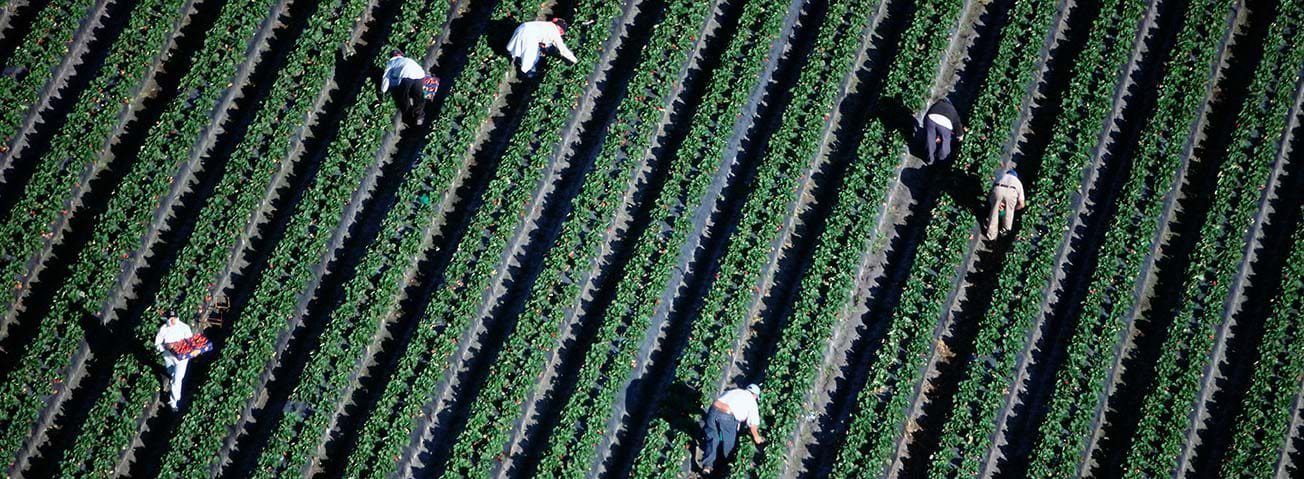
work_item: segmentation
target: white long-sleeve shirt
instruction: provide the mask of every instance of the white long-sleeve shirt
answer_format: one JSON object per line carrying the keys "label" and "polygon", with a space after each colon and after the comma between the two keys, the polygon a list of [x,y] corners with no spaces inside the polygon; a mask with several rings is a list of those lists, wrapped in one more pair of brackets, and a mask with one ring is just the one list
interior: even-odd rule
{"label": "white long-sleeve shirt", "polygon": [[415,61],[406,57],[399,56],[391,58],[387,63],[385,71],[381,81],[381,92],[387,92],[390,86],[392,76],[400,79],[423,79],[426,75],[424,69]]}
{"label": "white long-sleeve shirt", "polygon": [[520,60],[520,67],[522,72],[529,72],[538,60],[540,47],[555,46],[561,56],[573,63],[577,62],[575,55],[569,50],[562,39],[561,31],[556,25],[548,21],[533,21],[522,23],[515,31],[507,46],[508,50],[512,57]]}
{"label": "white long-sleeve shirt", "polygon": [[742,389],[731,389],[717,399],[724,403],[729,407],[730,413],[735,419],[741,423],[745,423],[749,426],[755,427],[759,427],[759,407],[755,396],[749,391]]}
{"label": "white long-sleeve shirt", "polygon": [[192,330],[188,325],[178,320],[175,325],[170,325],[166,324],[159,329],[155,339],[154,344],[159,351],[165,351],[164,344],[171,343],[187,339],[193,336]]}

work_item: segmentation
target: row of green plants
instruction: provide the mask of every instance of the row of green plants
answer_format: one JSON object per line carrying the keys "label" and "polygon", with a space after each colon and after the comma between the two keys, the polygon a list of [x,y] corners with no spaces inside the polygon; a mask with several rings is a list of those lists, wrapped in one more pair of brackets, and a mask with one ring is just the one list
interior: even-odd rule
{"label": "row of green plants", "polygon": [[[1098,143],[1101,128],[1109,128],[1117,118],[1112,117],[1113,102],[1101,100],[1112,98],[1118,85],[1131,73],[1128,60],[1145,3],[1112,1],[1100,5],[1100,16],[1090,23],[1080,22],[1080,28],[1088,28],[1086,46],[1073,62],[1072,73],[1064,77],[1070,85],[1061,101],[1062,112],[1053,123],[1050,142],[1041,156],[1040,174],[1024,183],[1031,200],[1022,217],[1019,238],[1011,244],[994,279],[996,286],[989,310],[979,318],[971,356],[956,360],[965,363],[957,386],[950,417],[943,423],[938,452],[931,456],[929,471],[932,477],[975,477],[987,450],[992,446],[994,421],[1008,392],[1003,388],[1014,381],[1015,365],[1042,313],[1039,293],[1055,290],[1051,282],[1059,268],[1055,259],[1062,241],[1074,234],[1069,227],[1080,212],[1075,199],[1087,193],[1078,188],[1087,168],[1101,168],[1091,164],[1098,151],[1108,149],[1109,145]],[[992,75],[991,81],[1005,81],[1001,75]],[[995,97],[985,96],[983,101],[996,101]]]}
{"label": "row of green plants", "polygon": [[[46,246],[70,206],[61,198],[86,186],[80,182],[88,171],[100,167],[100,154],[109,134],[119,123],[105,119],[115,117],[131,103],[156,57],[139,53],[161,51],[171,32],[164,19],[177,14],[184,2],[151,3],[134,6],[127,26],[110,48],[99,71],[70,109],[62,124],[52,137],[47,151],[42,157],[23,160],[35,162],[32,176],[11,209],[0,227],[0,276],[5,281],[0,287],[0,310],[7,312],[28,284],[28,262]],[[18,130],[21,117],[10,120],[9,115],[25,115],[27,108],[18,107],[35,101],[42,84],[64,55],[80,16],[93,1],[79,7],[72,2],[54,2],[42,11],[32,29],[41,37],[20,42],[9,64],[28,65],[32,69],[21,83],[11,76],[0,76],[0,95],[4,95],[5,114],[4,142],[0,149],[7,161],[18,161],[7,148],[17,139],[9,137]],[[15,185],[7,187],[6,195],[19,192]]]}
{"label": "row of green plants", "polygon": [[749,2],[744,5],[720,8],[741,8],[737,31],[723,51],[721,64],[702,93],[701,102],[681,145],[669,159],[661,158],[655,161],[669,161],[667,181],[651,212],[650,226],[637,241],[623,277],[608,279],[619,283],[605,318],[590,318],[602,322],[578,373],[577,389],[562,408],[558,424],[540,452],[537,474],[572,477],[581,476],[589,470],[604,435],[620,389],[628,385],[646,334],[657,335],[657,328],[649,329],[654,311],[661,303],[657,298],[669,280],[680,250],[693,230],[693,214],[707,198],[704,194],[719,169],[731,130],[743,112],[751,89],[742,87],[760,75],[772,42],[778,40],[786,10],[782,7],[786,2]]}
{"label": "row of green plants", "polygon": [[[163,461],[161,475],[179,474],[197,464],[212,464],[223,459],[220,453],[229,434],[241,432],[232,428],[242,420],[240,413],[261,395],[266,384],[261,379],[283,359],[285,351],[277,349],[286,335],[291,334],[304,319],[301,308],[316,292],[309,289],[331,264],[322,261],[330,255],[329,246],[335,231],[350,226],[342,223],[345,209],[368,194],[366,177],[378,173],[374,154],[394,123],[389,99],[373,95],[378,89],[377,78],[369,76],[362,84],[357,101],[349,106],[339,130],[331,143],[311,185],[306,188],[282,236],[270,255],[249,301],[233,325],[225,346],[226,353],[214,359],[207,379],[193,395],[193,403],[171,438],[173,446]],[[439,8],[425,17],[412,15],[407,18],[443,18],[450,5],[444,2],[431,2]],[[440,35],[437,29],[427,29],[426,34],[431,42]],[[367,6],[351,4],[350,9],[355,15]],[[394,27],[399,33],[414,23]],[[319,10],[315,15],[330,14]]]}
{"label": "row of green plants", "polygon": [[[751,309],[770,288],[760,289],[763,275],[772,273],[776,245],[781,244],[788,229],[797,227],[784,224],[812,177],[828,157],[818,155],[826,126],[842,98],[842,80],[857,68],[856,60],[876,5],[870,2],[834,1],[828,5],[824,20],[820,23],[806,63],[789,66],[801,69],[796,84],[789,88],[794,94],[768,144],[752,143],[752,148],[763,150],[753,182],[746,187],[747,198],[713,284],[696,316],[687,344],[676,365],[675,380],[708,394],[716,394],[722,376],[730,369],[734,343],[753,323]],[[677,475],[696,445],[697,437],[689,432],[672,428],[664,415],[652,419],[634,468],[641,474],[650,473],[661,477]],[[778,470],[767,470],[761,476],[774,476]],[[695,411],[703,405],[682,405]],[[771,405],[768,389],[766,405]]]}
{"label": "row of green plants", "polygon": [[715,1],[668,1],[646,45],[626,45],[626,49],[635,49],[643,58],[636,68],[592,167],[573,202],[572,213],[561,226],[560,235],[544,258],[542,271],[530,290],[530,295],[485,385],[471,407],[467,423],[452,450],[452,462],[471,465],[471,469],[461,471],[472,477],[484,477],[501,464],[513,435],[513,427],[524,412],[522,405],[529,401],[535,386],[542,378],[554,349],[559,347],[559,336],[565,336],[569,317],[585,286],[577,279],[594,267],[608,237],[603,233],[615,227],[619,212],[631,207],[623,199],[651,158],[647,153],[657,135],[663,113],[661,106],[670,103],[679,78],[694,50],[695,37],[715,9]]}
{"label": "row of green plants", "polygon": [[[7,153],[23,121],[28,115],[36,113],[32,110],[50,76],[68,53],[83,22],[97,18],[85,18],[89,9],[95,5],[95,0],[66,0],[58,2],[49,2],[35,14],[30,29],[25,37],[14,43],[15,49],[9,56],[5,64],[28,69],[27,74],[20,80],[18,76],[0,75],[0,104],[6,105],[0,113],[0,145],[4,145],[0,154]],[[12,299],[0,298],[0,304],[8,304]]]}
{"label": "row of green plants", "polygon": [[[175,309],[186,319],[204,303],[213,280],[219,273],[243,227],[257,208],[263,204],[269,185],[261,178],[273,178],[279,169],[290,168],[294,136],[298,123],[283,118],[305,118],[312,108],[317,92],[313,87],[325,84],[335,68],[334,52],[338,46],[347,42],[356,20],[368,2],[356,1],[319,6],[319,12],[310,19],[299,41],[285,59],[284,67],[248,128],[249,136],[233,150],[226,171],[215,188],[217,192],[199,214],[189,241],[178,251],[173,267],[163,276],[158,296],[163,309]],[[138,416],[158,394],[158,384],[149,368],[128,355],[114,365],[113,378],[108,392],[97,400],[73,450],[74,458],[86,458],[89,470],[108,470],[119,451],[129,446],[135,435]],[[158,324],[148,314],[134,333],[138,341],[148,345]]]}
{"label": "row of green plants", "polygon": [[[473,66],[451,81],[468,87],[449,90],[442,98],[443,106],[429,123],[436,126],[416,163],[407,174],[398,190],[395,204],[382,220],[379,237],[370,247],[358,267],[358,274],[345,285],[343,303],[332,312],[317,349],[311,353],[298,387],[291,393],[289,401],[305,406],[300,413],[287,413],[278,424],[272,441],[279,444],[263,452],[259,459],[259,474],[267,477],[290,473],[308,465],[321,442],[330,440],[330,425],[351,396],[357,376],[364,373],[368,357],[379,353],[375,345],[382,340],[384,325],[402,314],[403,290],[411,285],[406,275],[412,274],[423,257],[429,227],[440,219],[439,195],[452,194],[453,178],[465,164],[454,167],[455,159],[467,160],[479,127],[491,115],[497,89],[484,87],[493,84],[511,68],[482,40],[477,39],[468,57],[468,64]],[[414,52],[433,46],[434,41],[404,43],[396,38],[392,44]],[[493,13],[515,15],[526,12],[530,5],[499,5]],[[417,25],[405,25],[396,31],[412,31]],[[429,16],[425,12],[408,16],[416,18]]]}
{"label": "row of green plants", "polygon": [[1298,347],[1304,325],[1300,320],[1300,313],[1304,308],[1304,229],[1297,226],[1290,242],[1291,250],[1284,267],[1280,293],[1271,300],[1270,313],[1265,322],[1264,334],[1258,345],[1258,357],[1244,398],[1235,422],[1232,445],[1220,466],[1223,477],[1272,477],[1285,450],[1283,439],[1295,436],[1290,429],[1291,420],[1297,414],[1295,401],[1299,394],[1304,373],[1304,354],[1299,354]]}
{"label": "row of green plants", "polygon": [[1144,281],[1141,275],[1165,208],[1165,195],[1180,185],[1176,173],[1188,159],[1182,147],[1197,117],[1210,78],[1207,73],[1214,62],[1227,12],[1211,2],[1195,2],[1164,66],[1163,81],[1155,87],[1155,111],[1145,124],[1132,153],[1131,174],[1112,201],[1117,207],[1097,256],[1097,265],[1067,346],[1064,363],[1054,376],[1053,393],[1034,446],[1028,469],[1030,475],[1044,477],[1076,474],[1091,435],[1094,411],[1103,394],[1113,357],[1112,345],[1125,340],[1129,316],[1133,311],[1137,285]]}
{"label": "row of green plants", "polygon": [[[1153,380],[1139,412],[1139,425],[1123,465],[1125,477],[1152,477],[1171,474],[1183,448],[1189,429],[1199,427],[1190,415],[1200,398],[1202,376],[1217,373],[1218,363],[1224,359],[1211,356],[1216,337],[1225,335],[1238,317],[1224,313],[1226,301],[1237,283],[1236,279],[1246,250],[1246,235],[1261,208],[1269,208],[1265,193],[1281,143],[1293,138],[1287,127],[1299,77],[1298,65],[1304,65],[1304,48],[1299,48],[1294,33],[1302,26],[1298,2],[1286,0],[1279,7],[1280,16],[1273,22],[1261,67],[1252,82],[1229,147],[1218,174],[1212,202],[1187,269],[1179,309],[1161,349]],[[1211,36],[1221,24],[1216,8],[1213,12],[1200,12],[1198,18],[1207,19],[1189,44]],[[1197,23],[1188,14],[1188,24]]]}
{"label": "row of green plants", "polygon": [[[349,458],[349,475],[370,471],[390,474],[398,465],[394,457],[404,457],[404,451],[425,447],[420,442],[412,443],[407,434],[393,434],[394,430],[413,431],[425,425],[420,412],[439,400],[438,389],[461,366],[461,358],[453,356],[461,345],[459,339],[472,340],[466,333],[477,328],[477,321],[483,321],[481,303],[499,268],[506,268],[504,254],[522,220],[527,219],[533,187],[539,184],[561,143],[563,130],[572,115],[558,112],[574,112],[588,83],[586,74],[598,66],[607,27],[622,15],[623,2],[577,2],[565,38],[579,61],[572,66],[554,58],[547,63],[529,106],[498,160],[495,174],[483,192],[484,206],[475,212],[443,275],[445,287],[437,289],[421,314],[419,326],[376,407],[376,411],[363,426],[356,453]],[[533,3],[499,5],[498,10],[510,9],[513,17],[522,21],[534,20]],[[445,473],[459,476],[470,474],[473,464],[456,460],[445,465]],[[488,61],[508,64],[506,59],[496,58]]]}
{"label": "row of green plants", "polygon": [[[854,311],[856,270],[851,265],[862,264],[868,250],[882,246],[873,241],[875,223],[864,219],[874,217],[883,206],[880,199],[887,197],[888,183],[896,177],[897,158],[907,148],[906,139],[894,134],[880,121],[872,120],[866,126],[865,136],[855,152],[858,159],[852,162],[839,190],[825,230],[816,245],[809,270],[800,283],[787,327],[779,338],[772,358],[763,375],[768,385],[762,413],[771,444],[759,465],[761,476],[772,475],[782,468],[798,466],[784,463],[802,455],[805,445],[794,435],[801,422],[813,419],[812,388],[821,387],[819,380],[832,336],[844,321],[855,321],[847,315]],[[929,72],[946,45],[943,27],[955,26],[963,1],[922,3],[899,41],[900,45],[926,45],[919,48],[902,48],[888,70],[884,80],[882,96],[906,99],[926,98],[928,83],[918,81],[921,72]],[[861,461],[860,450],[846,450],[850,461]],[[739,453],[746,457],[754,453],[751,444],[744,444]],[[853,437],[853,443],[863,442]]]}
{"label": "row of green plants", "polygon": [[[71,109],[60,129],[56,132],[44,157],[36,159],[35,173],[0,231],[6,241],[0,241],[0,255],[14,259],[5,263],[4,268],[26,268],[27,262],[19,259],[32,257],[46,242],[58,217],[66,215],[66,202],[51,200],[80,188],[79,178],[96,165],[103,142],[96,140],[107,137],[117,122],[103,120],[114,117],[135,98],[139,83],[134,79],[145,78],[155,60],[138,52],[163,50],[168,40],[170,29],[157,27],[180,15],[184,0],[159,0],[136,5],[123,32],[111,46],[98,75],[90,83]],[[5,293],[15,291],[5,287]]]}
{"label": "row of green plants", "polygon": [[[964,274],[964,269],[957,270],[967,249],[966,244],[976,233],[970,215],[961,204],[978,198],[956,198],[944,193],[934,207],[934,217],[927,224],[899,304],[888,321],[882,341],[876,347],[875,357],[867,366],[866,384],[855,399],[855,411],[843,444],[833,464],[833,476],[856,476],[864,470],[879,471],[888,466],[902,431],[914,388],[921,380],[930,347],[940,340],[932,337],[951,291],[953,274]],[[985,89],[979,92],[970,109],[965,144],[957,151],[951,168],[963,172],[979,172],[978,178],[988,179],[987,172],[998,170],[1009,128],[1016,124],[1021,103],[1011,98],[1022,98],[1038,65],[1038,50],[1054,12],[1050,9],[1039,9],[1016,2],[1008,24],[999,31],[999,41]],[[897,158],[904,143],[867,140],[861,148],[863,158]],[[892,76],[907,76],[885,84],[885,94],[908,99],[925,97],[925,90],[900,91],[910,76],[919,77],[918,69],[914,71],[893,69]],[[884,171],[876,174],[882,182],[882,175],[896,176]],[[839,308],[845,304],[831,304],[823,308]],[[952,4],[951,9],[960,9],[960,5]]]}
{"label": "row of green plants", "polygon": [[83,320],[99,322],[100,318],[85,318],[100,310],[103,300],[115,285],[121,271],[132,259],[161,201],[172,187],[173,177],[185,161],[190,142],[176,139],[195,138],[209,122],[208,113],[226,87],[226,83],[244,59],[244,48],[268,10],[268,5],[250,3],[223,8],[222,15],[232,29],[210,31],[203,50],[195,54],[195,66],[181,82],[181,92],[199,88],[201,94],[193,103],[199,108],[189,108],[175,101],[151,130],[152,136],[141,148],[129,173],[108,197],[108,201],[84,248],[71,261],[49,257],[46,261],[70,261],[70,273],[55,294],[34,338],[26,344],[25,353],[17,361],[18,366],[0,389],[0,397],[6,398],[3,414],[11,424],[0,443],[0,449],[8,450],[27,437],[27,429],[45,404],[44,392],[62,383],[69,359],[87,333],[80,324]]}

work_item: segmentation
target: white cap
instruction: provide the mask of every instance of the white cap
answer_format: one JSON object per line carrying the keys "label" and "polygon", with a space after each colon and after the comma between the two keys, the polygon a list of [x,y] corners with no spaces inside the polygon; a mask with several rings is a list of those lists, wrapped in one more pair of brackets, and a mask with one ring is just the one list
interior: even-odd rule
{"label": "white cap", "polygon": [[759,399],[760,395],[761,395],[761,391],[759,386],[755,384],[749,384],[746,388],[746,390],[754,395]]}

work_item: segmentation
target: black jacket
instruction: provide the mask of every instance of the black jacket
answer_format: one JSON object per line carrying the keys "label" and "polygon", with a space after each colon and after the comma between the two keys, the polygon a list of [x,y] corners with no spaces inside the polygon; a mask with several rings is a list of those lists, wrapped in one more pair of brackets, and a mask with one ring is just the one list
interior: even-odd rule
{"label": "black jacket", "polygon": [[933,114],[940,114],[948,118],[952,122],[953,130],[956,134],[963,135],[963,124],[957,111],[949,100],[943,99],[936,102],[930,107],[925,116]]}

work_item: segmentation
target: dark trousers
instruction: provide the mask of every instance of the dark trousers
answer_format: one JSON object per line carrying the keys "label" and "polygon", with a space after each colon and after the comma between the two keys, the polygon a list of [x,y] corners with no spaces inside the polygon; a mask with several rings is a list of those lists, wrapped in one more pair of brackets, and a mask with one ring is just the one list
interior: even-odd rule
{"label": "dark trousers", "polygon": [[728,456],[735,446],[739,423],[731,414],[727,414],[712,406],[706,420],[705,429],[706,437],[701,464],[702,468],[709,468],[714,466],[717,450],[723,445],[723,455]]}
{"label": "dark trousers", "polygon": [[[948,161],[951,151],[952,131],[926,119],[925,122],[926,138],[929,160],[930,165]],[[941,139],[940,143],[936,140]]]}
{"label": "dark trousers", "polygon": [[422,80],[409,78],[404,78],[390,90],[399,109],[405,119],[415,119],[420,121],[424,121],[425,100],[422,88]]}

